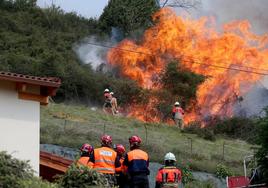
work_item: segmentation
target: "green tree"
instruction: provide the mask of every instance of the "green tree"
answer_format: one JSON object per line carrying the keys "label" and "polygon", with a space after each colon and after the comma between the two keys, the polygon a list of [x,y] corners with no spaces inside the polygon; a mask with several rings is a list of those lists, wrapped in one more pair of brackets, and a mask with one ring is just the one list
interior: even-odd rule
{"label": "green tree", "polygon": [[257,153],[257,157],[258,165],[260,165],[262,173],[263,173],[262,175],[264,179],[263,179],[267,184],[268,182],[268,108],[266,108],[265,111],[266,114],[265,117],[261,118],[258,123],[259,127],[258,139],[257,140],[258,144],[261,146]]}
{"label": "green tree", "polygon": [[124,104],[134,100],[138,95],[140,88],[133,82],[128,80],[124,80],[112,77],[108,74],[104,74],[96,72],[89,66],[81,63],[73,49],[74,44],[78,43],[86,37],[93,34],[103,36],[104,32],[100,31],[98,26],[99,24],[98,20],[92,18],[88,19],[79,16],[74,13],[66,13],[58,7],[54,6],[44,9],[37,7],[35,0],[16,0],[12,1],[6,0],[0,0],[0,71],[7,71],[38,76],[53,76],[61,78],[62,84],[57,93],[55,100],[59,102],[68,101],[82,102],[88,104],[89,102],[99,106],[103,101],[102,91],[108,86],[115,91],[120,103]]}
{"label": "green tree", "polygon": [[140,29],[142,30],[147,28],[151,23],[151,15],[159,8],[154,0],[110,0],[108,5],[104,8],[104,11],[99,20],[100,22],[100,28],[105,31],[110,32],[112,27],[114,27],[118,28],[123,31],[124,36],[128,36],[132,33]]}
{"label": "green tree", "polygon": [[167,66],[161,77],[161,81],[164,89],[165,89],[171,93],[178,101],[179,99],[184,106],[189,105],[190,101],[196,98],[196,93],[198,85],[199,85],[204,82],[205,78],[204,76],[196,74],[187,70],[182,68],[179,63],[178,61],[171,61]]}

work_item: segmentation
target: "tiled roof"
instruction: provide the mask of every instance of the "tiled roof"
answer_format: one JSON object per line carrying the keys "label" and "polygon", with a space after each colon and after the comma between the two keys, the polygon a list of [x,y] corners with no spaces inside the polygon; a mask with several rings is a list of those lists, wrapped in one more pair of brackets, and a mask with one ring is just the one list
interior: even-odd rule
{"label": "tiled roof", "polygon": [[58,87],[61,85],[61,81],[59,78],[53,77],[39,77],[27,75],[20,74],[8,72],[1,72],[0,70],[0,80],[5,80],[12,81],[16,82],[25,83],[36,85],[52,87]]}

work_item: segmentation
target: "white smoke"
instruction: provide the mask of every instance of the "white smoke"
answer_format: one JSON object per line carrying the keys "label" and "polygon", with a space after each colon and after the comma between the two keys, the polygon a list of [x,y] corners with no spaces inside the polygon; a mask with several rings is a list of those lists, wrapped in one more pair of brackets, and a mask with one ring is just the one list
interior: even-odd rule
{"label": "white smoke", "polygon": [[109,49],[102,46],[110,46],[112,42],[108,41],[102,42],[100,43],[95,36],[91,36],[85,39],[79,44],[75,45],[74,50],[78,56],[81,61],[85,64],[90,64],[95,71],[101,64],[105,64],[105,55]]}
{"label": "white smoke", "polygon": [[74,50],[78,56],[81,61],[85,64],[90,64],[94,70],[96,70],[102,65],[106,65],[106,55],[108,51],[111,47],[116,45],[118,41],[122,40],[123,36],[121,31],[120,30],[116,28],[112,28],[111,35],[110,39],[109,37],[102,39],[104,38],[101,39],[95,36],[90,36],[86,38],[80,43],[75,45]]}

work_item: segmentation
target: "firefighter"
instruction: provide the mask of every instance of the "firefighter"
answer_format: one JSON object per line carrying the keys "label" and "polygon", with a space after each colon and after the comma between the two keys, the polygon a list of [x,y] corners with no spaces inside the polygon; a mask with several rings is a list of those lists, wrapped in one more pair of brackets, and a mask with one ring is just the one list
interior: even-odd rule
{"label": "firefighter", "polygon": [[184,115],[184,110],[180,107],[180,103],[179,102],[175,102],[174,106],[172,110],[172,116],[175,123],[182,131],[184,127],[183,117]]}
{"label": "firefighter", "polygon": [[128,179],[126,175],[126,168],[123,163],[125,158],[125,151],[126,151],[124,146],[121,144],[116,144],[115,149],[115,150],[117,153],[117,157],[119,158],[120,164],[121,166],[117,168],[116,169],[116,174],[117,184],[119,187],[120,188],[128,188],[128,183],[127,179]]}
{"label": "firefighter", "polygon": [[131,136],[129,139],[130,149],[131,150],[127,153],[123,164],[127,167],[127,171],[129,178],[129,182],[130,188],[149,188],[149,183],[148,176],[150,173],[149,168],[148,170],[149,164],[149,159],[148,154],[140,149],[140,146],[142,141],[140,137],[136,136]]}
{"label": "firefighter", "polygon": [[115,172],[115,168],[120,167],[120,163],[118,157],[117,159],[117,154],[112,148],[112,137],[108,135],[103,135],[101,138],[101,147],[96,149],[95,148],[91,157],[92,161],[94,164],[94,169],[98,172],[104,174],[104,175],[108,181],[109,184],[112,188],[116,183]]}
{"label": "firefighter", "polygon": [[182,176],[181,170],[176,167],[175,166],[176,158],[174,154],[170,152],[166,154],[164,158],[165,166],[159,169],[156,178],[156,183],[155,188],[178,188],[179,184],[181,180]]}
{"label": "firefighter", "polygon": [[104,92],[104,97],[105,101],[103,107],[103,109],[107,108],[111,108],[112,106],[111,105],[111,101],[112,97],[110,93],[110,90],[109,89],[105,89]]}
{"label": "firefighter", "polygon": [[118,113],[118,109],[116,96],[115,98],[114,96],[114,92],[110,92],[111,97],[111,101],[110,104],[111,102],[112,114],[114,115]]}
{"label": "firefighter", "polygon": [[81,155],[79,159],[78,158],[77,165],[79,166],[81,165],[86,166],[90,168],[93,168],[94,164],[91,161],[90,156],[94,149],[93,146],[92,146],[89,144],[85,143],[85,145],[84,143],[80,149],[81,153]]}

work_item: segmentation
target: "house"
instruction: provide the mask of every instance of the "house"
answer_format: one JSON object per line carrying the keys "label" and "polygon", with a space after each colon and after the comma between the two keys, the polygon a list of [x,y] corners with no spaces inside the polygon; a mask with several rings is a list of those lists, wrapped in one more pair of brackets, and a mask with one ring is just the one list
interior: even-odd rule
{"label": "house", "polygon": [[47,105],[49,102],[49,97],[54,96],[61,83],[60,79],[56,78],[40,77],[31,76],[7,72],[0,72],[0,151],[6,151],[14,157],[23,160],[29,160],[29,163],[35,171],[38,176],[39,172],[39,166],[40,124],[40,105]]}

